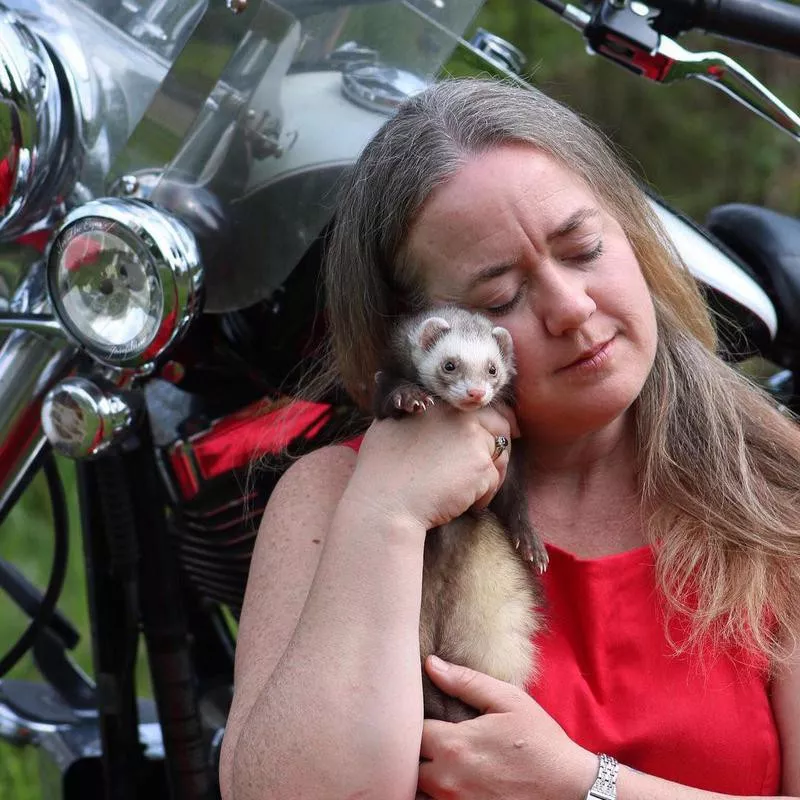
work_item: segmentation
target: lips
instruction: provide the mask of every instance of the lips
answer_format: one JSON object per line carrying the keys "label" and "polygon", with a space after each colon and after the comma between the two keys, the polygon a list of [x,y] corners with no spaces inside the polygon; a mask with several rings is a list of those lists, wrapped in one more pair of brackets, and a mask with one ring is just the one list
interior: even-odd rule
{"label": "lips", "polygon": [[593,346],[582,351],[580,355],[572,361],[556,371],[566,370],[589,362],[602,352],[614,340],[615,336],[611,337]]}

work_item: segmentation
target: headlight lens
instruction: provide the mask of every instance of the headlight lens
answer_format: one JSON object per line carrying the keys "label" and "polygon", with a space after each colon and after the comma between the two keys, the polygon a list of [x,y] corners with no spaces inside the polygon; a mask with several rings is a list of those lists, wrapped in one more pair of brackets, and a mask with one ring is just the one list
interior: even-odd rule
{"label": "headlight lens", "polygon": [[127,237],[127,241],[119,225],[96,219],[96,229],[78,231],[67,242],[57,263],[57,292],[63,311],[63,318],[74,328],[73,333],[111,355],[144,350],[155,337],[161,321],[164,304],[163,290],[155,267],[147,252]]}
{"label": "headlight lens", "polygon": [[68,216],[52,247],[48,264],[48,286],[53,309],[69,335],[100,362],[114,366],[138,368],[149,365],[175,340],[198,310],[202,274],[197,246],[192,233],[172,215],[138,200],[111,199],[89,202]]}

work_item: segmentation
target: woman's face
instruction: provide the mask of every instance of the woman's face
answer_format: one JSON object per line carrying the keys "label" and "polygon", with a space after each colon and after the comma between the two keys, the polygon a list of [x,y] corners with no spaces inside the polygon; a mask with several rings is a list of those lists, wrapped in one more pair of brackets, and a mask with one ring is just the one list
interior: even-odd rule
{"label": "woman's face", "polygon": [[454,303],[484,312],[512,333],[517,361],[516,410],[522,431],[542,441],[566,442],[601,429],[622,417],[640,392],[654,361],[657,334],[652,300],[635,255],[620,225],[604,208],[580,178],[548,156],[530,147],[513,145],[497,148],[471,160],[451,179],[431,193],[412,229],[406,245],[411,268],[420,274],[427,295],[436,304]]}

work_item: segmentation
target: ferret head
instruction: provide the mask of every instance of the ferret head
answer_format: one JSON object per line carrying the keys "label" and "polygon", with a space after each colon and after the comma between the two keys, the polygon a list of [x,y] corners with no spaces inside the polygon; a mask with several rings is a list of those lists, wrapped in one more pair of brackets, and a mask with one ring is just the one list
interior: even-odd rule
{"label": "ferret head", "polygon": [[409,334],[412,341],[412,360],[426,389],[452,405],[463,410],[475,409],[489,404],[509,385],[515,372],[511,336],[505,328],[496,326],[484,316],[461,309],[438,309],[414,326]]}

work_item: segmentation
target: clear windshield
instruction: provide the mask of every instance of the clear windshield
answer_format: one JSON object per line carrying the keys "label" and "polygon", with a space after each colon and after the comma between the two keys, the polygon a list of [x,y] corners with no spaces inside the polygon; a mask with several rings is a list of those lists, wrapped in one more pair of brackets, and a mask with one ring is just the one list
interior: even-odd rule
{"label": "clear windshield", "polygon": [[[102,194],[108,168],[122,150],[164,81],[168,73],[206,13],[208,0],[42,0],[2,0],[2,5],[13,11],[48,42],[64,65],[73,87],[85,151],[90,154],[81,177],[81,183],[94,195]],[[224,0],[218,3],[228,15]]]}
{"label": "clear windshield", "polygon": [[250,18],[247,30],[170,161],[170,166],[150,199],[167,207],[203,196],[217,199],[231,231],[222,255],[206,265],[206,310],[214,312],[244,307],[266,297],[283,282],[331,216],[337,188],[345,171],[366,143],[402,100],[420,90],[437,74],[482,3],[478,0],[427,0],[342,4],[320,0],[285,0],[281,2],[261,2]]}
{"label": "clear windshield", "polygon": [[66,67],[77,103],[83,156],[75,199],[129,193],[122,186],[182,216],[199,216],[209,228],[213,252],[205,249],[206,311],[216,312],[242,308],[270,296],[285,280],[332,215],[337,187],[364,145],[404,99],[422,89],[441,68],[484,0],[391,0],[341,3],[336,0],[246,0],[244,12],[234,14],[222,0],[2,0],[47,41]]}

